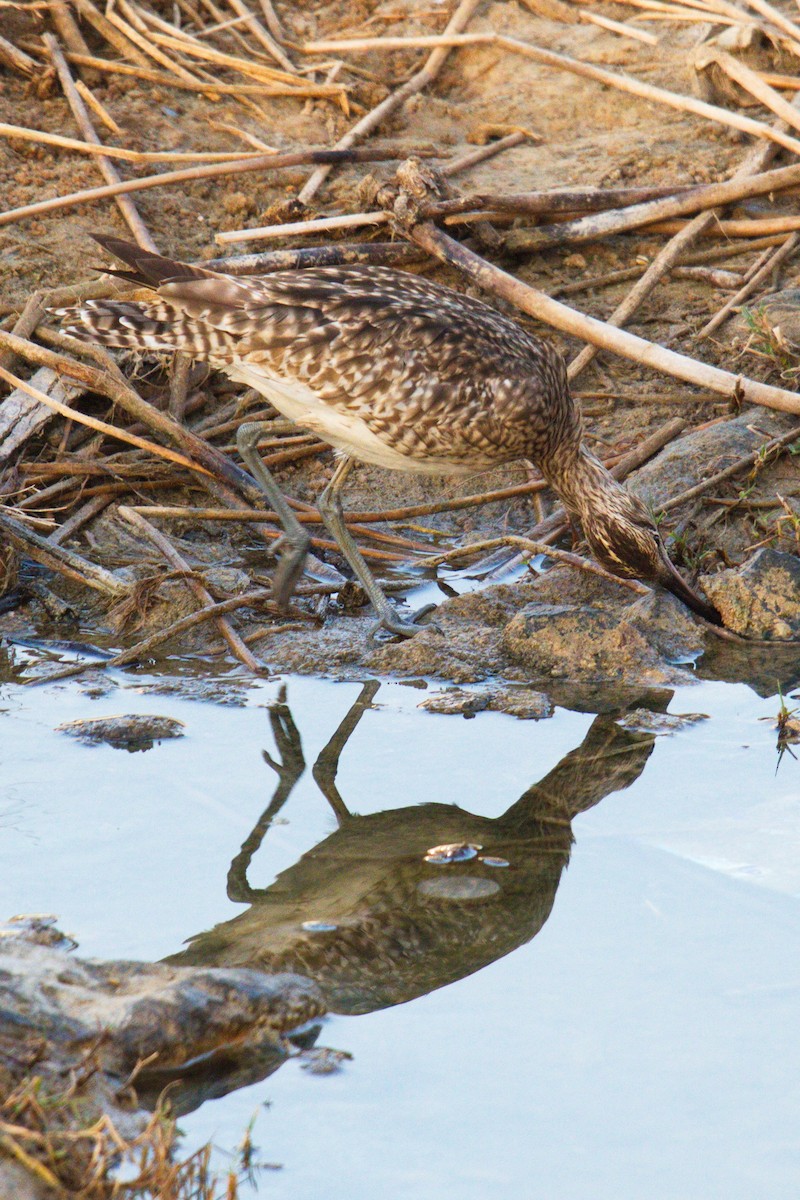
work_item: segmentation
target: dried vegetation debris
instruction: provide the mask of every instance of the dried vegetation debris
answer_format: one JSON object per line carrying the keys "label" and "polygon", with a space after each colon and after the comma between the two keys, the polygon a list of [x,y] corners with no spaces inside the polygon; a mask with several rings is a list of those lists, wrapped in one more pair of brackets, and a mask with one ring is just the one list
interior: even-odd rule
{"label": "dried vegetation debris", "polygon": [[[228,260],[232,271],[266,270],[300,261],[396,261],[427,270],[420,247],[386,241],[385,227],[355,244],[315,220],[381,206],[413,236],[418,207],[489,258],[501,258],[527,284],[573,295],[592,314],[630,324],[656,349],[669,338],[702,386],[704,359],[760,379],[785,385],[762,397],[793,396],[792,294],[785,293],[779,321],[740,340],[734,326],[697,339],[720,309],[719,265],[736,302],[768,315],[759,295],[792,264],[796,219],[773,169],[794,170],[797,117],[782,125],[781,75],[791,71],[793,18],[754,9],[726,29],[697,23],[698,9],[663,12],[646,4],[591,11],[463,2],[441,12],[413,6],[400,16],[378,4],[270,8],[212,32],[212,19],[188,5],[125,4],[107,18],[88,0],[48,12],[11,10],[0,62],[0,85],[17,130],[0,136],[0,169],[7,181],[0,231],[7,264],[7,316],[0,324],[0,366],[15,373],[0,409],[0,493],[5,504],[0,559],[5,609],[26,598],[30,606],[3,617],[10,632],[44,616],[45,590],[30,588],[25,556],[46,564],[52,588],[72,606],[99,634],[137,644],[113,659],[120,664],[170,650],[207,651],[219,640],[252,670],[296,665],[335,672],[354,665],[396,669],[412,659],[450,680],[499,668],[512,657],[520,669],[535,669],[522,629],[537,624],[533,608],[501,642],[478,602],[466,596],[443,605],[453,649],[426,632],[418,647],[367,648],[358,588],[342,588],[341,564],[312,504],[330,469],[327,449],[301,433],[266,440],[262,450],[315,536],[315,577],[287,615],[276,612],[269,595],[270,552],[279,533],[231,455],[240,419],[270,414],[264,401],[196,368],[121,358],[71,343],[55,330],[36,297],[17,315],[37,284],[64,285],[53,303],[117,292],[117,282],[86,278],[87,231],[99,224],[79,197],[23,216],[10,210],[40,200],[42,183],[59,196],[92,188],[104,160],[136,189],[104,202],[103,227],[123,219],[143,243],[209,260],[212,233],[229,236],[242,224],[279,226],[306,218],[306,250]],[[611,465],[680,411],[690,428],[636,480],[674,535],[674,552],[689,571],[731,570],[761,543],[796,553],[798,518],[790,418],[754,409],[737,418],[678,382],[642,391],[641,370],[591,349],[574,358],[569,372],[585,396],[589,441]],[[374,567],[399,572],[443,536],[467,541],[503,529],[547,540],[561,527],[542,529],[541,485],[504,472],[493,477],[482,507],[456,508],[452,486],[441,505],[441,485],[403,478],[400,485],[367,468],[354,478],[356,536]],[[444,170],[429,195],[410,200],[407,171],[392,182],[393,166],[314,163],[309,147],[338,145],[344,134],[357,146],[350,158],[429,152]],[[596,674],[611,660],[609,602],[580,632],[595,628],[599,641],[568,668]],[[554,604],[581,610],[582,582],[561,570]],[[463,46],[437,46],[413,40],[445,31],[469,35]],[[696,184],[722,186],[730,205],[709,209],[716,191],[695,199]],[[187,164],[179,156],[251,156],[250,161]],[[536,670],[561,671],[553,637],[549,665],[536,655]],[[727,480],[715,478],[730,465],[735,442],[742,464]],[[580,325],[557,336],[569,354]],[[693,78],[713,107],[697,108]],[[707,244],[733,218],[727,241]],[[760,449],[782,435],[788,440],[765,455]],[[742,130],[762,137],[746,150]],[[77,144],[53,146],[56,131]],[[689,482],[699,491],[679,504]],[[203,87],[209,69],[218,90]],[[107,159],[89,146],[101,140]]]}

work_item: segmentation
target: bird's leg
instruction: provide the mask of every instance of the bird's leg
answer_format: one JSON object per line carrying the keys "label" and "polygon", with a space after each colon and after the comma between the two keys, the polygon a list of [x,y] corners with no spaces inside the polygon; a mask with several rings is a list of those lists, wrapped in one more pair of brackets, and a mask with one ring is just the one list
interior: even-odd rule
{"label": "bird's leg", "polygon": [[338,544],[343,554],[369,598],[379,618],[372,634],[382,628],[401,637],[410,637],[417,633],[421,627],[416,621],[437,606],[429,604],[412,616],[412,621],[407,621],[400,617],[391,604],[372,573],[348,529],[344,519],[340,491],[353,465],[353,459],[344,456],[338,463],[329,483],[318,499],[317,506],[324,523]]}
{"label": "bird's leg", "polygon": [[[300,523],[272,476],[265,466],[257,449],[258,440],[265,431],[276,431],[276,422],[248,422],[239,427],[237,434],[237,446],[242,459],[277,515],[284,532],[276,547],[280,554],[279,563],[272,580],[273,597],[280,607],[286,607],[302,574],[311,540],[307,531]],[[293,427],[290,422],[285,424],[287,428]]]}

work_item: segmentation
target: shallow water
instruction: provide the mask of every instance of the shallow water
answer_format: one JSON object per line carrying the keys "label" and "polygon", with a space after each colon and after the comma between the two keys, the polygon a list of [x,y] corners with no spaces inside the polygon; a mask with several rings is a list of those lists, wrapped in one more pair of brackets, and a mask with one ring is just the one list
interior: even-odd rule
{"label": "shallow water", "polygon": [[[492,1194],[563,1200],[796,1199],[800,1182],[800,1050],[796,1034],[800,981],[800,766],[786,753],[776,774],[775,697],[760,698],[746,685],[705,682],[676,690],[667,711],[709,716],[666,737],[623,733],[610,717],[558,708],[553,719],[532,723],[485,711],[472,720],[419,711],[425,692],[396,682],[382,682],[367,708],[361,684],[289,678],[286,696],[298,736],[284,723],[283,767],[301,747],[307,765],[237,877],[253,905],[228,900],[225,883],[232,861],[273,797],[277,778],[261,751],[278,758],[269,712],[280,685],[221,682],[228,704],[153,692],[181,681],[120,673],[97,685],[75,680],[33,688],[0,684],[0,745],[2,749],[0,913],[53,912],[88,956],[155,958],[178,954],[189,937],[192,961],[215,962],[274,949],[317,957],[336,1012],[324,1021],[317,1042],[352,1054],[338,1073],[316,1077],[295,1057],[270,1075],[180,1118],[189,1145],[235,1146],[254,1114],[259,1157],[283,1168],[262,1174],[258,1194],[283,1200],[480,1199]],[[142,753],[87,746],[53,730],[65,720],[125,712],[159,713],[185,721],[186,735]],[[344,926],[353,911],[376,918],[344,969],[330,967],[323,942],[339,932],[296,934],[300,918]],[[457,840],[484,846],[470,862],[423,864],[425,848]],[[353,729],[334,742],[339,767],[317,773],[340,813],[341,829],[311,767],[349,713]],[[480,863],[481,854],[508,859],[508,868]],[[239,916],[212,938],[199,935]]]}

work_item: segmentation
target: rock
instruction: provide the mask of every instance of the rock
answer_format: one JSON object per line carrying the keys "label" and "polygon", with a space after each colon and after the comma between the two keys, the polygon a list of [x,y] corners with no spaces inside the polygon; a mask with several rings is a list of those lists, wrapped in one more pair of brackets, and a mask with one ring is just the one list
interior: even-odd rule
{"label": "rock", "polygon": [[95,718],[79,719],[56,726],[56,731],[64,732],[90,744],[105,743],[115,748],[125,749],[131,752],[142,751],[152,748],[154,742],[184,736],[185,724],[175,718],[146,714],[130,714]]}
{"label": "rock", "polygon": [[472,692],[456,687],[452,687],[432,694],[419,704],[418,707],[437,714],[456,715],[461,715],[468,719],[473,717],[490,706],[491,696],[488,692]]}
{"label": "rock", "polygon": [[538,720],[548,718],[553,715],[554,707],[552,700],[543,692],[520,686],[492,690],[489,707],[493,711],[502,712],[521,720]]}
{"label": "rock", "polygon": [[762,548],[739,568],[722,571],[715,575],[703,579],[704,589],[721,613],[726,627],[747,637],[780,641],[800,637],[800,557],[768,548]]}
{"label": "rock", "polygon": [[[59,945],[43,944],[39,920],[11,923],[0,929],[0,1033],[35,1034],[70,1052],[81,1052],[95,1043],[99,1029],[107,1034],[99,1053],[105,1070],[123,1077],[142,1059],[154,1054],[157,1070],[176,1069],[206,1054],[250,1052],[261,1041],[277,1044],[282,1033],[324,1013],[322,994],[312,981],[294,974],[269,975],[245,968],[189,968],[133,961],[98,962],[77,958]],[[47,925],[48,938],[53,938],[52,925]]]}
{"label": "rock", "polygon": [[772,294],[743,308],[733,325],[732,330],[738,341],[756,348],[767,340],[772,341],[774,350],[796,356],[800,353],[800,289],[789,288]]}
{"label": "rock", "polygon": [[707,714],[698,713],[678,714],[659,713],[644,709],[636,709],[626,713],[615,722],[622,728],[633,733],[645,733],[659,735],[671,734],[708,718]]}
{"label": "rock", "polygon": [[[685,682],[685,674],[663,659],[643,611],[637,612],[637,605],[628,605],[621,613],[587,605],[532,602],[510,621],[503,634],[503,646],[509,657],[526,668],[531,675],[579,679],[632,679],[650,684]],[[689,657],[691,650],[703,647],[699,636],[694,630],[684,643],[685,657]],[[677,635],[671,641],[673,653],[677,648]],[[654,603],[665,603],[659,596]]]}
{"label": "rock", "polygon": [[758,449],[763,443],[790,430],[797,421],[796,416],[769,411],[762,408],[750,408],[734,418],[684,436],[669,445],[654,459],[632,474],[626,483],[656,514],[664,503],[716,472]]}

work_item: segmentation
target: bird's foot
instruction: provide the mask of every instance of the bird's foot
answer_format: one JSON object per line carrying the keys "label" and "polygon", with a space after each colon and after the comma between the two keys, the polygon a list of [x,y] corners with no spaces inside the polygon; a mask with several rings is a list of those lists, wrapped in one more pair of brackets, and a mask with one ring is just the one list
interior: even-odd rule
{"label": "bird's foot", "polygon": [[423,618],[438,607],[434,604],[427,604],[412,614],[410,621],[403,618],[393,608],[389,607],[381,613],[379,619],[371,629],[368,636],[371,641],[379,641],[378,635],[381,631],[402,638],[411,638],[425,628],[431,628],[441,633],[441,629],[434,623],[421,623]]}

